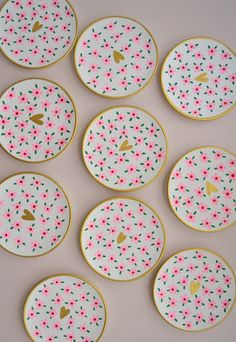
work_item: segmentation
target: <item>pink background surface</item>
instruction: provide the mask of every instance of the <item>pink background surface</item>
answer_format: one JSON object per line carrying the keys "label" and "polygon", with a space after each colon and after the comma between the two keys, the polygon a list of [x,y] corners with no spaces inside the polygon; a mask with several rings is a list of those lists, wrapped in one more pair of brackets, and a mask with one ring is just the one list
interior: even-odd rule
{"label": "pink background surface", "polygon": [[[203,145],[218,145],[235,152],[235,110],[228,115],[215,121],[204,122],[194,121],[184,117],[174,111],[165,100],[156,77],[149,86],[137,95],[127,99],[111,100],[100,97],[87,90],[80,82],[74,70],[72,54],[57,64],[43,70],[27,70],[14,65],[1,54],[0,59],[1,78],[0,83],[1,91],[20,79],[30,77],[44,77],[57,82],[65,87],[74,99],[78,109],[79,121],[77,133],[70,147],[57,158],[46,163],[32,165],[15,160],[0,148],[0,180],[15,172],[26,171],[38,171],[49,175],[62,185],[70,198],[72,207],[72,225],[64,243],[47,255],[30,259],[14,256],[0,248],[1,279],[0,284],[0,342],[23,342],[28,340],[22,321],[22,308],[25,297],[35,283],[47,276],[57,273],[72,273],[81,275],[93,282],[103,292],[108,308],[108,322],[102,341],[106,342],[155,341],[198,341],[205,342],[211,340],[215,342],[232,341],[235,336],[235,307],[225,321],[213,329],[199,333],[186,333],[173,328],[163,320],[155,309],[152,298],[152,288],[156,271],[134,282],[116,283],[105,279],[94,273],[83,259],[79,246],[79,232],[83,219],[90,209],[100,201],[120,194],[103,187],[94,180],[86,170],[81,157],[81,140],[86,127],[94,116],[107,107],[117,105],[136,105],[144,108],[156,116],[166,131],[169,144],[169,152],[168,161],[162,175],[147,187],[127,194],[145,201],[157,210],[164,222],[167,236],[167,243],[163,261],[173,253],[181,249],[192,247],[202,247],[211,249],[223,255],[236,271],[235,243],[236,239],[235,226],[220,232],[206,234],[192,230],[183,225],[174,215],[169,206],[165,194],[165,183],[173,163],[190,149]],[[166,0],[121,0],[117,1],[105,0],[74,0],[70,1],[78,14],[79,32],[97,18],[110,15],[125,15],[141,21],[153,34],[157,41],[159,49],[159,58],[158,79],[160,74],[160,67],[166,54],[178,42],[192,36],[210,36],[223,41],[235,50],[235,34],[232,24],[235,20],[236,1],[232,0],[217,1],[213,0],[180,0],[176,1]]]}

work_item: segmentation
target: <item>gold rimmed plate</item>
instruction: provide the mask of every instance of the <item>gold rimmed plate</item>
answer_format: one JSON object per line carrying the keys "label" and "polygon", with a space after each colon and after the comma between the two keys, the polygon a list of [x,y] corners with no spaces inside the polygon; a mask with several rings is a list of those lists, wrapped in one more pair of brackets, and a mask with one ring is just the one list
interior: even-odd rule
{"label": "gold rimmed plate", "polygon": [[235,277],[232,268],[223,257],[213,251],[201,248],[193,248],[178,252],[165,261],[159,270],[155,280],[153,290],[154,302],[161,316],[170,324],[177,329],[196,332],[209,329],[215,326],[224,320],[234,305],[236,295],[235,290]]}
{"label": "gold rimmed plate", "polygon": [[165,243],[165,235],[163,223],[156,212],[149,206],[143,202],[132,198],[122,197],[117,197],[106,200],[100,203],[90,211],[83,224],[80,235],[81,250],[85,259],[95,272],[108,279],[116,281],[130,281],[142,277],[156,267],[163,254]]}
{"label": "gold rimmed plate", "polygon": [[236,159],[235,155],[228,151],[219,147],[213,146],[205,146],[191,150],[176,162],[170,174],[168,184],[168,196],[171,207],[177,217],[184,223],[191,228],[201,231],[208,232],[212,232],[224,229],[236,222],[235,201],[235,197]]}
{"label": "gold rimmed plate", "polygon": [[154,39],[151,33],[141,24],[135,20],[127,17],[115,16],[99,19],[88,26],[82,33],[79,38],[75,48],[74,59],[76,70],[79,77],[85,86],[95,93],[102,96],[110,98],[119,98],[129,96],[138,92],[144,88],[152,80],[157,68],[157,47]]}
{"label": "gold rimmed plate", "polygon": [[109,108],[96,116],[92,121],[86,130],[83,141],[82,150],[84,162],[89,172],[100,184],[117,191],[129,191],[137,189],[148,184],[160,174],[164,167],[167,157],[167,139],[164,131],[157,119],[146,111],[140,108],[132,106],[119,106]]}
{"label": "gold rimmed plate", "polygon": [[77,118],[76,109],[73,101],[65,89],[56,83],[45,79],[35,78],[22,80],[10,86],[1,96],[0,101],[0,144],[3,149],[13,157],[26,162],[41,162],[49,160],[60,154],[71,142],[76,130],[77,124]]}
{"label": "gold rimmed plate", "polygon": [[65,237],[68,231],[71,219],[71,211],[69,201],[65,193],[59,185],[49,177],[39,173],[29,172],[25,172],[12,175],[1,182],[0,187],[0,246],[12,253],[21,256],[28,257],[39,256],[48,253],[59,245]]}
{"label": "gold rimmed plate", "polygon": [[174,47],[169,53],[164,61],[161,74],[161,81],[163,92],[171,106],[181,114],[193,119],[200,120],[211,120],[223,116],[232,110],[236,103],[236,58],[235,53],[223,43],[214,39],[207,37],[196,37],[185,40]]}
{"label": "gold rimmed plate", "polygon": [[74,341],[95,342],[99,340],[103,333],[105,328],[107,315],[106,306],[102,295],[98,289],[91,283],[87,280],[80,276],[69,274],[58,274],[45,279],[36,284],[30,292],[25,302],[23,316],[25,328],[29,336],[34,342],[43,341]]}
{"label": "gold rimmed plate", "polygon": [[1,50],[6,57],[15,64],[27,68],[43,68],[55,63],[67,55],[71,50],[76,40],[77,34],[77,20],[75,12],[69,2],[65,0],[47,0],[43,1],[35,0],[23,0],[19,1],[15,0],[8,0],[1,9],[0,16],[0,42]]}

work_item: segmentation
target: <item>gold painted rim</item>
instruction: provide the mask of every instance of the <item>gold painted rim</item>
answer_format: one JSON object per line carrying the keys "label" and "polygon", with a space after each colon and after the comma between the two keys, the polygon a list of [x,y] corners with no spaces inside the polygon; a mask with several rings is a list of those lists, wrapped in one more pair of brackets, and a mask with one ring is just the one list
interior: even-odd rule
{"label": "gold painted rim", "polygon": [[172,324],[162,315],[157,306],[155,299],[155,289],[157,278],[162,269],[169,261],[169,260],[173,258],[174,256],[187,251],[193,251],[198,250],[207,252],[212,254],[216,256],[222,260],[228,267],[232,273],[234,280],[235,283],[236,281],[236,276],[233,269],[230,264],[226,261],[226,259],[219,254],[209,249],[205,248],[200,248],[194,247],[196,248],[192,248],[184,249],[174,253],[169,257],[166,260],[161,266],[158,271],[155,278],[153,285],[153,292],[152,290],[153,299],[156,309],[160,315],[161,318],[166,322],[175,328],[182,331],[189,332],[196,332],[196,333],[208,330],[213,328],[223,322],[229,314],[234,306],[236,302],[236,291],[235,289],[234,299],[231,306],[225,316],[218,322],[214,325],[200,330],[186,330],[182,328],[176,326]]}
{"label": "gold painted rim", "polygon": [[[83,30],[79,36],[74,49],[74,66],[77,74],[80,80],[83,84],[87,88],[95,94],[105,98],[114,99],[126,98],[134,95],[138,93],[143,90],[146,86],[150,84],[150,83],[153,79],[156,73],[158,66],[158,47],[155,39],[153,35],[143,24],[138,21],[126,16],[105,16],[107,17],[102,17],[92,22]],[[141,26],[150,36],[154,44],[154,45],[156,52],[156,62],[155,67],[151,76],[146,84],[142,87],[136,91],[126,95],[118,96],[111,96],[102,94],[95,91],[86,84],[83,80],[79,72],[76,61],[76,53],[79,42],[83,35],[88,30],[95,24],[106,19],[112,19],[110,18],[115,18],[126,19],[130,20]]]}
{"label": "gold painted rim", "polygon": [[[138,199],[132,197],[122,196],[113,197],[107,198],[107,199],[100,202],[91,209],[88,213],[83,221],[82,226],[80,230],[80,248],[84,259],[94,272],[100,276],[111,281],[120,283],[129,282],[139,279],[145,276],[156,268],[163,256],[166,248],[166,233],[163,222],[156,210],[145,202]],[[115,200],[120,200],[118,199],[130,200],[138,202],[144,205],[148,208],[155,214],[159,221],[160,222],[163,233],[163,246],[160,254],[157,260],[154,264],[149,270],[138,276],[134,278],[128,279],[114,279],[104,275],[103,274],[98,272],[87,259],[83,249],[83,241],[82,243],[83,234],[85,227],[85,223],[86,221],[93,211],[103,204],[110,201]]]}
{"label": "gold painted rim", "polygon": [[[107,188],[118,192],[131,192],[137,190],[146,186],[153,182],[158,176],[160,176],[166,164],[168,155],[168,142],[166,133],[159,121],[156,119],[154,115],[143,109],[141,107],[128,105],[117,105],[119,106],[114,106],[106,108],[106,109],[98,114],[91,120],[84,133],[82,143],[82,155],[84,164],[86,168],[89,173],[98,183]],[[146,183],[137,187],[130,189],[117,189],[109,186],[103,183],[93,175],[93,174],[89,169],[86,163],[85,156],[84,157],[85,141],[86,135],[90,128],[98,118],[102,115],[106,115],[108,111],[118,108],[132,108],[143,112],[151,117],[157,124],[160,128],[163,134],[165,140],[166,146],[165,160],[164,161],[160,169],[156,175],[154,176]]]}
{"label": "gold painted rim", "polygon": [[221,231],[232,226],[236,223],[236,221],[233,222],[226,226],[222,228],[217,228],[213,230],[206,230],[197,228],[193,226],[192,226],[180,218],[180,216],[178,216],[172,205],[170,198],[170,178],[173,171],[179,162],[183,160],[186,156],[192,152],[205,148],[213,148],[218,149],[231,155],[236,158],[236,154],[233,153],[226,149],[216,146],[202,146],[200,147],[194,148],[190,150],[177,160],[171,170],[167,181],[167,195],[169,203],[170,206],[176,217],[185,225],[193,230],[208,233],[213,233],[219,231]]}
{"label": "gold painted rim", "polygon": [[[43,66],[39,66],[33,67],[22,65],[19,63],[17,63],[12,59],[4,52],[2,48],[0,48],[3,54],[9,61],[18,66],[27,69],[43,69],[55,64],[66,57],[71,51],[73,48],[75,44],[78,37],[78,21],[76,13],[73,7],[69,1],[70,0],[65,0],[70,7],[74,15],[75,21],[75,35],[72,43],[70,47],[66,53],[58,59],[51,63]],[[5,0],[5,1],[1,7],[0,10],[0,14],[1,12],[10,0]]]}
{"label": "gold painted rim", "polygon": [[68,97],[71,102],[72,106],[73,106],[74,112],[75,121],[73,130],[70,139],[65,147],[54,156],[51,157],[47,159],[36,161],[24,160],[11,154],[0,142],[0,147],[9,155],[14,158],[14,159],[19,160],[25,163],[36,164],[43,163],[53,159],[57,157],[67,149],[71,144],[74,138],[78,125],[78,112],[74,101],[70,95],[65,88],[60,85],[56,82],[50,80],[46,78],[35,77],[31,77],[31,78],[22,79],[11,85],[2,92],[0,96],[0,101],[2,97],[10,88],[15,86],[20,83],[27,81],[33,80],[37,80],[49,82],[60,88]]}
{"label": "gold painted rim", "polygon": [[65,276],[74,278],[79,279],[85,282],[93,288],[97,292],[101,299],[103,303],[105,316],[104,317],[104,323],[103,328],[100,335],[96,341],[97,342],[99,341],[103,334],[105,330],[107,322],[107,305],[102,294],[98,288],[92,283],[85,278],[84,277],[68,273],[63,273],[59,274],[55,274],[47,277],[35,284],[26,297],[25,301],[23,305],[23,321],[25,329],[30,339],[34,342],[33,338],[31,336],[27,327],[27,323],[25,319],[26,315],[26,308],[29,298],[34,290],[40,285],[46,281],[55,277],[61,277]]}
{"label": "gold painted rim", "polygon": [[167,101],[171,106],[171,107],[184,116],[193,120],[202,121],[209,121],[214,120],[223,116],[227,114],[233,110],[236,105],[236,100],[234,103],[231,107],[222,113],[215,116],[214,116],[207,118],[194,117],[180,110],[170,99],[165,89],[163,79],[164,68],[168,58],[177,47],[188,41],[198,39],[208,39],[216,42],[217,43],[221,44],[226,48],[235,56],[236,56],[236,55],[235,51],[231,49],[231,48],[221,41],[207,36],[201,36],[197,37],[191,37],[187,39],[180,42],[173,47],[166,56],[163,62],[161,70],[161,78],[160,76],[161,82],[161,87]]}
{"label": "gold painted rim", "polygon": [[28,258],[32,258],[39,257],[45,255],[49,253],[58,247],[65,239],[69,231],[71,224],[72,212],[71,208],[71,204],[67,195],[62,187],[52,178],[42,173],[30,171],[26,172],[18,172],[11,175],[7,177],[0,181],[0,186],[6,181],[16,176],[21,175],[38,175],[44,177],[49,180],[53,183],[61,190],[64,195],[66,200],[67,200],[69,211],[69,218],[68,225],[63,237],[59,242],[59,243],[49,250],[41,254],[33,255],[22,255],[15,253],[11,251],[6,248],[0,243],[0,247],[4,249],[6,251],[14,255],[21,257]]}

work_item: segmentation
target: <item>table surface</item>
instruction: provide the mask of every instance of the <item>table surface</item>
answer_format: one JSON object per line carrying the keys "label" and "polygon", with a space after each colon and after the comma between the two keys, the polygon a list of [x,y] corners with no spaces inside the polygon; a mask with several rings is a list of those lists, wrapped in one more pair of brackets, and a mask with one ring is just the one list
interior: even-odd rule
{"label": "table surface", "polygon": [[65,189],[71,201],[72,207],[72,223],[68,236],[60,246],[47,255],[37,258],[25,258],[14,256],[0,248],[0,267],[1,271],[0,292],[0,342],[23,342],[29,340],[22,323],[22,308],[25,297],[33,285],[46,276],[57,273],[72,273],[82,275],[97,285],[104,295],[108,306],[108,320],[105,332],[101,340],[107,342],[172,341],[199,341],[232,341],[235,336],[235,319],[236,309],[234,308],[225,321],[213,329],[198,334],[180,331],[167,324],[156,311],[152,297],[152,288],[156,270],[136,281],[125,283],[118,283],[107,280],[96,274],[83,259],[79,245],[79,233],[83,219],[90,209],[100,201],[119,194],[100,185],[89,175],[82,161],[81,152],[81,140],[87,125],[96,114],[109,106],[126,104],[139,106],[144,108],[156,116],[166,130],[169,144],[169,157],[163,173],[156,180],[146,187],[129,194],[148,202],[158,211],[164,222],[167,235],[167,244],[163,260],[178,250],[196,246],[212,249],[224,256],[236,271],[235,243],[236,239],[236,226],[211,234],[206,234],[189,229],[176,218],[168,204],[165,192],[165,183],[171,168],[176,160],[189,150],[202,145],[218,145],[235,152],[235,131],[236,123],[235,110],[223,118],[205,122],[195,121],[180,115],[169,106],[162,93],[159,80],[161,65],[166,54],[178,42],[191,36],[210,36],[220,40],[235,49],[235,31],[234,27],[236,6],[235,0],[216,1],[212,0],[127,0],[112,1],[108,0],[72,0],[71,2],[77,12],[80,31],[97,18],[112,15],[122,15],[129,16],[142,22],[153,34],[157,41],[159,50],[159,65],[157,77],[140,93],[127,99],[111,100],[100,97],[86,89],[79,80],[74,69],[72,54],[53,66],[40,70],[27,70],[13,64],[0,54],[0,87],[1,91],[20,79],[28,77],[45,77],[63,85],[72,96],[77,106],[79,117],[78,129],[73,142],[67,150],[56,158],[46,163],[32,165],[15,160],[0,148],[0,180],[13,173],[23,171],[36,171],[44,173],[56,179]]}

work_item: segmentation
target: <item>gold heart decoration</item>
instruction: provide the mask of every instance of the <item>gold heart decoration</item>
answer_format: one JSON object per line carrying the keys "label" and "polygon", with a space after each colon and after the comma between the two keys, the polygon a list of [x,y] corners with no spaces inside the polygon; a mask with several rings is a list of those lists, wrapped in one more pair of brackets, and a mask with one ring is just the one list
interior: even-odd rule
{"label": "gold heart decoration", "polygon": [[119,151],[125,151],[129,150],[133,148],[133,145],[129,145],[128,140],[124,140],[119,149]]}
{"label": "gold heart decoration", "polygon": [[29,119],[33,122],[38,125],[43,125],[43,123],[44,123],[42,119],[43,119],[44,115],[45,114],[38,114],[31,116]]}
{"label": "gold heart decoration", "polygon": [[115,50],[113,52],[113,56],[114,60],[116,63],[120,63],[120,61],[125,59],[125,57],[119,52]]}
{"label": "gold heart decoration", "polygon": [[60,313],[60,319],[62,319],[66,317],[70,312],[70,309],[66,309],[64,305],[62,308],[61,306]]}
{"label": "gold heart decoration", "polygon": [[206,191],[208,196],[210,196],[212,192],[216,192],[218,191],[217,187],[208,181],[206,181]]}
{"label": "gold heart decoration", "polygon": [[194,295],[199,289],[201,285],[198,281],[194,281],[194,280],[190,282],[190,291],[191,295]]}
{"label": "gold heart decoration", "polygon": [[121,232],[121,234],[120,232],[117,238],[117,244],[120,244],[125,241],[126,237],[126,235]]}
{"label": "gold heart decoration", "polygon": [[205,72],[203,73],[200,74],[200,75],[195,78],[195,81],[202,82],[200,83],[204,82],[208,82],[209,80],[207,76],[207,73]]}
{"label": "gold heart decoration", "polygon": [[33,26],[32,28],[32,32],[36,32],[42,28],[43,27],[42,23],[41,25],[39,21],[36,21]]}
{"label": "gold heart decoration", "polygon": [[24,209],[24,215],[21,216],[21,217],[23,220],[34,221],[35,219],[34,215],[28,210],[26,209]]}

